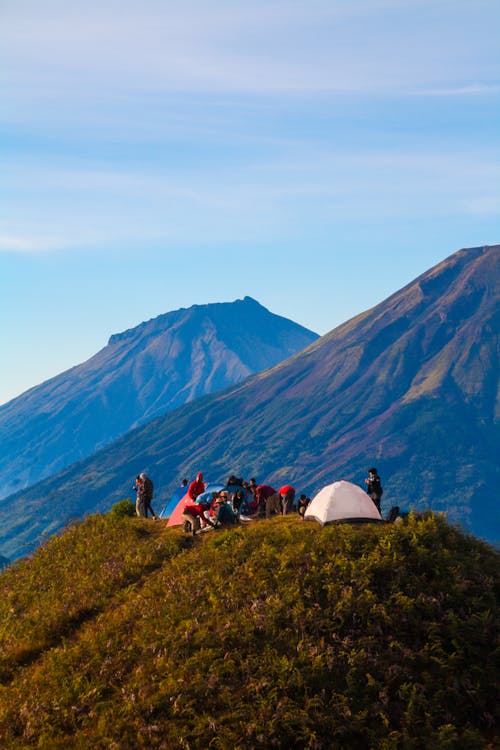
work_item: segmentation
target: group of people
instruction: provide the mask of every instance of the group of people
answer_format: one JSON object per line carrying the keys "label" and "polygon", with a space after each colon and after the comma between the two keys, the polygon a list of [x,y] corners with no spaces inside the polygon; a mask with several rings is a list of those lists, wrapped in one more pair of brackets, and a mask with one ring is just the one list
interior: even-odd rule
{"label": "group of people", "polygon": [[200,471],[195,479],[188,485],[182,517],[185,531],[194,534],[202,530],[235,523],[260,517],[270,518],[274,515],[286,515],[296,508],[302,517],[310,500],[303,493],[295,505],[296,489],[288,483],[277,490],[268,484],[257,484],[256,478],[251,478],[248,482],[234,475],[229,476],[223,489],[208,491]]}
{"label": "group of people", "polygon": [[[307,508],[311,500],[306,494],[301,494],[296,501],[296,490],[291,484],[285,484],[277,490],[270,485],[264,483],[258,484],[253,476],[248,482],[234,475],[229,476],[224,489],[208,490],[201,471],[190,484],[186,478],[182,480],[181,487],[187,487],[182,517],[185,531],[194,534],[202,530],[233,524],[241,520],[249,520],[259,517],[269,519],[274,515],[287,515],[295,510],[303,520]],[[154,487],[151,479],[143,472],[136,477],[135,483],[137,516],[147,518],[149,512],[156,521],[158,517],[154,511],[152,505]],[[368,470],[368,476],[365,480],[366,490],[379,512],[383,491],[377,469],[373,467]]]}

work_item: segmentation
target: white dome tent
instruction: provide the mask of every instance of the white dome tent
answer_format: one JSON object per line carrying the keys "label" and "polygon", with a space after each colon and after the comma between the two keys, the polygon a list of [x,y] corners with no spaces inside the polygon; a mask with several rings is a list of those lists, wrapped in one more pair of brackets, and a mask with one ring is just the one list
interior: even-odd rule
{"label": "white dome tent", "polygon": [[322,488],[313,498],[304,515],[304,520],[315,520],[322,525],[343,522],[382,522],[382,517],[368,494],[359,487],[342,479]]}

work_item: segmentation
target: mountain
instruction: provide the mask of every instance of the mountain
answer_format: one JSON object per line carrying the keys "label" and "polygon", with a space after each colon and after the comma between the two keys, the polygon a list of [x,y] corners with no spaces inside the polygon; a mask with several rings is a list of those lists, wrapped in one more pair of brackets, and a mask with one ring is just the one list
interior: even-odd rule
{"label": "mountain", "polygon": [[153,477],[157,491],[153,505],[160,508],[183,476],[193,477],[200,469],[210,481],[224,480],[230,472],[278,485],[289,482],[310,495],[325,484],[343,478],[361,485],[369,467],[377,466],[385,489],[382,506],[447,511],[448,517],[493,542],[500,540],[497,492],[500,480],[498,463],[499,427],[498,375],[499,287],[500,246],[470,248],[455,253],[380,304],[350,320],[289,359],[222,392],[198,399],[129,433],[108,448],[24,492],[13,494],[0,509],[0,549],[11,558],[26,553],[40,535],[54,532],[74,516],[108,509],[117,501],[130,496],[133,477],[143,469]]}
{"label": "mountain", "polygon": [[390,750],[417,748],[444,750],[494,750],[499,740],[498,662],[500,557],[497,551],[432,514],[411,517],[404,524],[321,526],[288,516],[193,537],[165,525],[106,513],[73,525],[0,575],[0,620],[3,629],[0,656],[0,733],[2,750],[110,748],[292,750]]}
{"label": "mountain", "polygon": [[136,426],[198,397],[241,381],[251,374],[272,366],[303,348],[317,338],[316,334],[289,320],[271,313],[250,297],[230,303],[198,305],[165,314],[110,338],[107,346],[89,360],[28,391],[0,408],[0,498],[30,485],[95,452]]}

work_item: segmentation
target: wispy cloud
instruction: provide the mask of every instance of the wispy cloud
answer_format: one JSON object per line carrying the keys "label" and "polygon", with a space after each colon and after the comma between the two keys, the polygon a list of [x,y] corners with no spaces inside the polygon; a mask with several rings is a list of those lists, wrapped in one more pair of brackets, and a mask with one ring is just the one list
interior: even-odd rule
{"label": "wispy cloud", "polygon": [[62,239],[53,237],[41,239],[39,235],[30,237],[26,236],[0,235],[0,252],[17,253],[29,253],[51,251],[61,246]]}
{"label": "wispy cloud", "polygon": [[[306,237],[313,231],[331,232],[338,220],[363,221],[374,218],[395,221],[406,217],[461,216],[468,215],[498,216],[500,212],[500,160],[491,161],[489,153],[478,151],[467,155],[451,150],[446,153],[421,149],[413,153],[376,149],[346,153],[341,150],[321,148],[296,142],[289,150],[271,158],[255,158],[250,164],[235,160],[215,168],[184,164],[173,168],[161,163],[154,169],[133,168],[129,165],[115,171],[83,168],[30,167],[25,163],[10,166],[11,186],[14,197],[8,221],[0,222],[0,250],[12,252],[35,252],[86,247],[90,249],[122,243],[140,248],[152,242],[163,242],[170,246],[201,243],[283,241],[301,236]],[[32,204],[22,198],[24,191],[37,198]]]}
{"label": "wispy cloud", "polygon": [[219,0],[209,3],[191,0],[165,3],[153,0],[138,4],[131,1],[70,3],[55,0],[15,2],[10,0],[3,9],[2,57],[7,70],[5,82],[21,95],[29,86],[84,91],[120,87],[128,90],[265,92],[270,91],[368,91],[440,88],[445,91],[487,86],[499,78],[496,30],[500,12],[497,0],[478,0],[474,3],[418,0],[391,2],[312,0],[309,4],[278,1],[231,2]]}
{"label": "wispy cloud", "polygon": [[495,96],[500,93],[500,84],[496,84],[476,83],[476,84],[442,87],[438,86],[434,87],[410,89],[406,92],[408,95],[432,97],[465,97],[488,96]]}
{"label": "wispy cloud", "polygon": [[[393,92],[387,112],[408,106],[408,98],[496,97],[499,93],[497,40],[493,30],[500,6],[492,0],[478,0],[473,6],[463,0],[351,0],[311,0],[310,4],[268,0],[250,2],[157,0],[68,3],[61,0],[9,0],[3,5],[0,29],[0,57],[3,61],[4,120],[12,142],[11,157],[4,162],[0,185],[4,199],[0,249],[16,252],[101,245],[130,238],[161,238],[168,242],[286,237],[323,222],[326,230],[339,216],[400,216],[411,210],[424,215],[429,212],[495,212],[499,161],[489,145],[464,152],[460,138],[442,153],[448,137],[445,124],[438,143],[429,143],[409,118],[401,127],[396,118],[379,136],[388,147],[372,148],[373,92]],[[342,120],[345,100],[330,92],[353,92],[365,104]],[[294,102],[299,105],[301,126],[293,130]],[[397,140],[399,126],[414,134],[402,142]]]}

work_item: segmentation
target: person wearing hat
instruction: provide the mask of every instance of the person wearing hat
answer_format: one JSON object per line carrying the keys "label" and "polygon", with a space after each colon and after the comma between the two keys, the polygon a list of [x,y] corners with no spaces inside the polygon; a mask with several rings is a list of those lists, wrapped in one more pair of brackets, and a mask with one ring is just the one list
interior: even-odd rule
{"label": "person wearing hat", "polygon": [[282,515],[287,515],[290,511],[292,507],[293,503],[295,499],[295,488],[290,485],[285,485],[279,489],[279,494],[281,498]]}
{"label": "person wearing hat", "polygon": [[381,481],[376,468],[373,467],[368,470],[368,476],[365,480],[367,494],[369,495],[380,514],[381,512],[381,499],[383,492]]}

